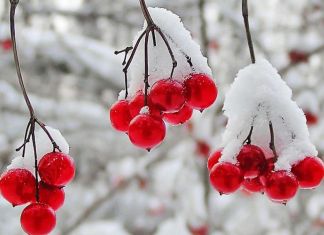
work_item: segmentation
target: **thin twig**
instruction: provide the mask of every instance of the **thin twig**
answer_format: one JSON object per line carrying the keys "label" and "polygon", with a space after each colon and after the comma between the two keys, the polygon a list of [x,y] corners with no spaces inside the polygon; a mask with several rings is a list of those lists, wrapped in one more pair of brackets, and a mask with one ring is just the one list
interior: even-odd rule
{"label": "thin twig", "polygon": [[250,30],[249,22],[248,5],[248,0],[242,0],[242,15],[243,15],[246,32],[249,49],[252,63],[254,63],[256,62],[254,50],[252,38]]}
{"label": "thin twig", "polygon": [[275,162],[278,158],[277,152],[275,146],[275,142],[274,131],[272,121],[269,121],[269,126],[270,134],[271,138],[269,146],[272,151],[274,155],[275,160]]}

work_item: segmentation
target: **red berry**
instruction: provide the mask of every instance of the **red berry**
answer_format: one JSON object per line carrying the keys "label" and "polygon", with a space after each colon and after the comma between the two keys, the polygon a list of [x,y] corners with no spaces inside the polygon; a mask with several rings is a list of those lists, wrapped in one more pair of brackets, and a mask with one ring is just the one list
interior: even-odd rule
{"label": "red berry", "polygon": [[293,50],[289,52],[289,57],[291,62],[295,64],[295,63],[308,62],[309,58],[309,54],[305,52],[296,50]]}
{"label": "red berry", "polygon": [[210,148],[209,144],[204,141],[199,140],[196,142],[197,146],[197,153],[201,156],[205,157],[206,159],[209,156],[210,152]]}
{"label": "red berry", "polygon": [[266,180],[268,175],[274,170],[275,166],[276,159],[274,158],[268,158],[270,159],[266,159],[266,166],[264,171],[259,177],[260,181],[264,187],[266,184]]}
{"label": "red berry", "polygon": [[305,113],[307,124],[308,125],[314,125],[318,123],[318,116],[313,113],[306,111]]}
{"label": "red berry", "polygon": [[177,125],[182,124],[189,120],[191,117],[193,113],[193,112],[192,108],[186,105],[184,105],[178,112],[172,113],[164,113],[163,116],[163,120],[173,125]]}
{"label": "red berry", "polygon": [[216,86],[213,80],[206,75],[204,74],[191,74],[185,81],[184,83],[186,92],[185,91],[186,96],[186,100],[188,105],[195,109],[201,110],[201,111],[210,106],[214,103],[217,97],[218,91]]}
{"label": "red berry", "polygon": [[149,150],[154,147],[161,143],[165,137],[166,133],[166,129],[165,124],[162,119],[148,114],[140,114],[131,121],[129,128],[129,137],[132,143],[137,146],[141,148],[144,148]]}
{"label": "red berry", "polygon": [[243,180],[243,175],[238,167],[230,163],[217,163],[212,169],[210,173],[210,180],[213,187],[221,193],[227,194],[232,193],[239,189]]}
{"label": "red berry", "polygon": [[253,193],[256,192],[262,192],[264,187],[263,186],[263,185],[258,177],[257,178],[249,179],[245,179],[242,184],[244,188],[248,191]]}
{"label": "red berry", "polygon": [[12,46],[12,43],[11,39],[6,39],[2,41],[1,42],[1,46],[4,51],[8,51],[11,50]]}
{"label": "red berry", "polygon": [[162,79],[164,80],[160,80],[153,85],[150,91],[150,96],[152,103],[159,107],[161,111],[168,112],[176,112],[180,110],[184,104],[185,103],[184,88],[182,84],[174,80],[170,79]]}
{"label": "red berry", "polygon": [[75,167],[73,159],[70,156],[63,153],[56,152],[52,152],[45,155],[44,156],[40,161],[38,166],[39,170],[39,174],[43,182],[44,182],[49,185],[54,186],[60,187],[64,186],[70,182],[74,177],[75,173]]}
{"label": "red berry", "polygon": [[22,228],[27,234],[32,235],[44,235],[50,233],[54,228],[56,224],[56,216],[54,210],[47,205],[46,204],[38,203],[32,203],[24,209],[21,215],[21,220],[20,218]]}
{"label": "red berry", "polygon": [[208,227],[207,225],[197,226],[199,227],[194,227],[189,225],[189,229],[192,235],[207,235],[208,233]]}
{"label": "red berry", "polygon": [[324,167],[323,163],[320,158],[312,157],[306,157],[306,158],[296,164],[292,167],[292,172],[297,178],[299,182],[301,188],[308,189],[317,187],[321,182],[324,176]]}
{"label": "red berry", "polygon": [[35,188],[36,190],[35,182],[35,178],[31,172],[25,169],[13,169],[3,173],[0,179],[0,191],[3,197],[8,201],[15,206],[24,204],[31,201],[35,198]]}
{"label": "red berry", "polygon": [[126,132],[128,131],[129,124],[132,118],[130,113],[129,108],[128,101],[124,100],[119,100],[121,101],[118,101],[111,107],[110,112],[110,117],[111,123],[114,128],[119,131]]}
{"label": "red berry", "polygon": [[280,171],[271,172],[267,177],[265,190],[269,198],[273,200],[274,201],[285,202],[294,197],[298,189],[298,182],[295,176],[290,172],[284,170],[280,170]]}
{"label": "red berry", "polygon": [[220,149],[216,151],[212,154],[210,156],[208,159],[207,166],[209,171],[211,171],[211,170],[215,164],[216,165],[218,163],[220,158],[221,158],[223,149]]}
{"label": "red berry", "polygon": [[43,182],[40,182],[39,187],[39,202],[45,204],[49,205],[52,209],[56,211],[57,210],[63,205],[65,198],[65,194],[63,188],[61,188],[53,186],[48,185]]}
{"label": "red berry", "polygon": [[246,178],[254,178],[258,176],[265,170],[266,166],[266,161],[264,153],[263,153],[262,149],[254,145],[244,145],[241,150],[237,157],[238,162],[241,169],[243,173]]}
{"label": "red berry", "polygon": [[[132,118],[136,117],[139,113],[140,114],[141,109],[144,107],[145,101],[145,96],[143,92],[142,91],[138,91],[135,95],[129,102],[129,110]],[[150,96],[148,96],[147,99],[148,99],[148,103],[150,114],[151,114],[158,117],[161,116],[161,112],[159,109],[159,108],[152,104],[152,102],[150,98]]]}

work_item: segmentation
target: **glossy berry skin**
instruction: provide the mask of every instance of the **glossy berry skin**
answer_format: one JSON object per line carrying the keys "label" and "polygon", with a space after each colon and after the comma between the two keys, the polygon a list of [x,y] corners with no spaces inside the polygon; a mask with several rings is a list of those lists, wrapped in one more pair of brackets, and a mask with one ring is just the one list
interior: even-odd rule
{"label": "glossy berry skin", "polygon": [[280,171],[271,172],[267,177],[265,191],[269,198],[274,201],[283,202],[287,202],[288,200],[293,198],[297,192],[298,188],[298,182],[295,176],[290,172],[284,170],[280,170]]}
{"label": "glossy berry skin", "polygon": [[45,155],[43,157],[40,161],[38,166],[39,170],[39,174],[42,181],[47,184],[52,186],[61,187],[67,185],[74,178],[75,172],[75,167],[73,159],[70,156],[63,153],[57,152],[53,152]]}
{"label": "glossy berry skin", "polygon": [[240,168],[233,164],[223,162],[225,163],[219,163],[215,165],[212,169],[210,173],[210,181],[214,188],[220,192],[222,194],[229,194],[234,192],[239,189],[243,180],[243,175],[240,169]]}
{"label": "glossy berry skin", "polygon": [[48,185],[43,182],[40,182],[39,185],[39,202],[45,204],[49,205],[54,211],[58,210],[64,203],[65,197],[65,193],[63,189],[64,188],[60,188],[53,186]]}
{"label": "glossy berry skin", "polygon": [[292,167],[292,173],[295,175],[299,182],[300,187],[304,189],[309,189],[317,187],[321,182],[324,176],[324,166],[322,160],[318,158],[314,157],[306,157],[306,158],[296,164]]}
{"label": "glossy berry skin", "polygon": [[186,98],[187,104],[191,106],[193,108],[202,111],[212,105],[215,101],[217,97],[218,91],[216,86],[214,82],[211,78],[204,74],[191,74],[184,82]]}
{"label": "glossy berry skin", "polygon": [[35,198],[35,191],[36,187],[35,182],[35,178],[31,172],[25,169],[13,169],[3,173],[0,179],[0,191],[3,197],[14,206],[21,205],[27,203],[31,201]]}
{"label": "glossy berry skin", "polygon": [[165,137],[166,133],[166,129],[165,124],[162,119],[148,114],[140,114],[131,121],[129,128],[129,137],[132,143],[138,147],[143,148],[149,150],[154,147],[158,145],[162,142]]}
{"label": "glossy berry skin", "polygon": [[221,158],[223,149],[218,149],[220,150],[217,150],[213,153],[212,153],[208,159],[207,166],[209,171],[211,171],[212,168],[214,168],[212,167],[218,163],[220,158]]}
{"label": "glossy berry skin", "polygon": [[132,118],[129,110],[129,106],[128,101],[124,100],[119,100],[111,107],[110,112],[110,120],[113,127],[115,129],[122,132],[127,132],[129,124]]}
{"label": "glossy berry skin", "polygon": [[263,191],[264,187],[259,178],[257,177],[258,178],[248,179],[244,179],[243,183],[242,184],[244,188],[248,191],[252,193],[261,192]]}
{"label": "glossy berry skin", "polygon": [[[141,109],[144,107],[145,101],[145,96],[143,92],[142,91],[138,91],[135,95],[129,102],[129,110],[132,118],[133,118],[140,114]],[[150,96],[148,96],[147,99],[148,99],[148,103],[150,114],[155,116],[160,117],[161,115],[161,110],[160,110],[154,105],[152,103]]]}
{"label": "glossy berry skin", "polygon": [[164,113],[163,116],[163,120],[169,123],[170,124],[174,125],[178,125],[183,124],[190,119],[193,113],[193,109],[190,107],[186,105],[184,105],[179,111],[172,113]]}
{"label": "glossy berry skin", "polygon": [[20,221],[23,229],[27,234],[32,235],[44,235],[50,233],[54,228],[56,224],[56,216],[54,210],[49,206],[45,204],[39,203],[32,203],[23,210]]}
{"label": "glossy berry skin", "polygon": [[237,157],[238,163],[244,175],[244,177],[249,178],[254,178],[258,176],[265,170],[266,166],[266,161],[265,156],[261,148],[258,147],[254,145],[244,145],[241,150]]}
{"label": "glossy berry skin", "polygon": [[176,112],[180,110],[184,104],[185,103],[184,88],[182,84],[172,79],[164,79],[156,82],[152,87],[150,91],[150,96],[152,103],[156,105],[161,111],[166,112]]}

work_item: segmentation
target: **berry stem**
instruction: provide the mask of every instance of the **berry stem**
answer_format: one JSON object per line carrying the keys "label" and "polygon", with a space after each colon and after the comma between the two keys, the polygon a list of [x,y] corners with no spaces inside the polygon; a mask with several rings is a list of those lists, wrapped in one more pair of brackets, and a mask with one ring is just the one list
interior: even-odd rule
{"label": "berry stem", "polygon": [[149,84],[148,80],[149,76],[149,69],[148,52],[148,42],[150,31],[148,31],[145,36],[145,52],[145,76],[144,80],[145,88],[145,93],[144,106],[147,106],[148,104],[148,92]]}
{"label": "berry stem", "polygon": [[271,121],[269,121],[269,126],[270,134],[271,138],[269,146],[272,151],[274,155],[275,160],[275,162],[278,158],[277,152],[275,146],[275,141],[274,132],[273,125]]}
{"label": "berry stem", "polygon": [[35,194],[36,202],[39,202],[39,188],[38,171],[38,164],[37,151],[36,147],[35,130],[35,122],[33,122],[31,126],[32,140],[34,155],[35,159],[34,157],[35,176]]}
{"label": "berry stem", "polygon": [[248,145],[250,145],[252,141],[251,142],[251,138],[253,133],[254,126],[252,124],[248,135],[246,139],[244,140],[243,145],[246,143]]}
{"label": "berry stem", "polygon": [[254,63],[256,62],[254,50],[252,38],[250,30],[249,21],[248,4],[248,0],[242,0],[242,14],[244,19],[244,23],[246,32],[247,38],[250,54],[251,59],[252,63]]}

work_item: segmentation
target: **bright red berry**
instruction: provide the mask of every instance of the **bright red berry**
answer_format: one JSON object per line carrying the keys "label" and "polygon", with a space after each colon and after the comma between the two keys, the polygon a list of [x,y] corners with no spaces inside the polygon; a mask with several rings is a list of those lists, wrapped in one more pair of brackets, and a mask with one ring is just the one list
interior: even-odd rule
{"label": "bright red berry", "polygon": [[215,101],[217,97],[218,91],[216,86],[213,80],[205,74],[191,74],[185,81],[184,83],[185,87],[186,100],[188,105],[195,109],[201,110],[201,111],[207,108],[212,105]]}
{"label": "bright red berry", "polygon": [[306,111],[305,113],[307,124],[308,125],[314,125],[318,123],[318,116],[315,114],[311,112]]}
{"label": "bright red berry", "polygon": [[273,171],[274,171],[276,159],[274,158],[268,158],[270,159],[266,159],[266,166],[264,171],[259,177],[260,181],[264,187],[266,184],[266,180],[268,175]]}
{"label": "bright red berry", "polygon": [[254,178],[258,176],[265,170],[266,166],[266,161],[265,156],[262,150],[262,149],[257,146],[253,145],[244,145],[241,150],[237,157],[238,162],[241,169],[243,173],[246,178]]}
{"label": "bright red berry", "polygon": [[229,163],[217,163],[212,169],[210,173],[210,181],[214,188],[220,192],[222,194],[229,194],[234,192],[238,189],[239,189],[243,180],[243,175],[241,171],[238,167],[233,164]]}
{"label": "bright red berry", "polygon": [[[144,107],[145,101],[145,96],[143,92],[142,91],[138,91],[135,95],[129,102],[129,110],[132,118],[136,117],[139,113],[140,114],[141,109]],[[159,108],[152,104],[152,102],[150,97],[148,94],[147,100],[149,108],[149,113],[152,115],[159,117],[161,116],[161,111]]]}
{"label": "bright red berry", "polygon": [[35,178],[31,172],[25,169],[13,169],[3,173],[0,179],[0,191],[3,197],[14,206],[21,205],[27,203],[31,201],[35,198],[35,191],[36,187],[35,182]]}
{"label": "bright red berry", "polygon": [[131,121],[129,128],[129,137],[132,143],[137,146],[141,148],[144,148],[149,150],[154,147],[161,143],[165,137],[166,133],[166,129],[165,124],[162,119],[148,114],[140,114]]}
{"label": "bright red berry", "polygon": [[45,155],[43,157],[40,161],[38,166],[39,170],[39,174],[43,182],[44,182],[49,185],[59,187],[65,186],[67,184],[74,178],[75,172],[75,167],[73,159],[70,156],[63,153],[57,152],[53,152]]}
{"label": "bright red berry", "polygon": [[256,192],[262,192],[264,188],[263,184],[261,183],[260,178],[256,177],[257,178],[249,179],[244,179],[244,180],[242,184],[244,188],[248,191],[253,193]]}
{"label": "bright red berry", "polygon": [[5,51],[7,51],[11,50],[12,46],[12,42],[11,39],[6,39],[0,42],[1,44],[2,49]]}
{"label": "bright red berry", "polygon": [[65,193],[63,189],[58,187],[48,185],[43,182],[40,182],[39,187],[39,202],[42,203],[49,205],[54,211],[58,210],[63,204],[65,199]]}
{"label": "bright red berry", "polygon": [[324,176],[324,166],[322,160],[318,158],[314,157],[306,157],[306,158],[296,164],[292,167],[292,172],[297,178],[299,182],[301,188],[308,189],[317,187],[321,182]]}
{"label": "bright red berry", "polygon": [[156,82],[152,87],[150,91],[150,96],[152,103],[159,107],[161,111],[166,112],[176,112],[180,110],[184,104],[185,103],[184,88],[182,84],[174,80],[170,79],[164,79]]}
{"label": "bright red berry", "polygon": [[265,192],[267,193],[268,197],[274,201],[285,202],[294,197],[298,189],[298,182],[295,176],[290,172],[284,170],[280,170],[280,171],[271,172],[267,177],[266,182]]}
{"label": "bright red berry", "polygon": [[126,132],[128,131],[129,124],[132,118],[129,110],[129,106],[128,101],[124,100],[119,100],[111,107],[110,112],[110,117],[111,123],[114,128],[119,131]]}
{"label": "bright red berry", "polygon": [[44,235],[50,233],[54,228],[56,224],[56,216],[54,210],[47,205],[42,203],[32,203],[23,210],[20,221],[21,221],[21,225],[23,229],[27,234],[32,235]]}
{"label": "bright red berry", "polygon": [[212,168],[214,168],[212,167],[218,163],[220,158],[221,158],[223,149],[218,149],[220,150],[217,150],[213,153],[212,153],[208,159],[207,166],[209,171],[211,171]]}
{"label": "bright red berry", "polygon": [[163,116],[163,120],[173,125],[177,125],[182,124],[189,120],[191,117],[193,113],[193,109],[190,107],[186,105],[184,105],[178,112],[170,113],[164,113]]}

